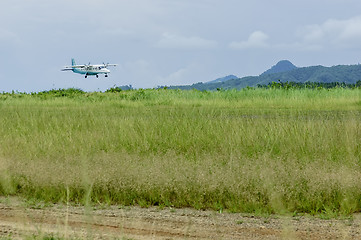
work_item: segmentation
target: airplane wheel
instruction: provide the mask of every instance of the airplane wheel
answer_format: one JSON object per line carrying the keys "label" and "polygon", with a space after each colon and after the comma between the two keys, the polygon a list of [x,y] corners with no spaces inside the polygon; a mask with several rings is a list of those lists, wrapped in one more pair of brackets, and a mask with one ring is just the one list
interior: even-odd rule
{"label": "airplane wheel", "polygon": [[97,78],[100,76],[96,75],[96,79]]}
{"label": "airplane wheel", "polygon": [[105,77],[108,77],[108,75],[105,75]]}
{"label": "airplane wheel", "polygon": [[85,78],[87,78],[87,75],[85,75]]}

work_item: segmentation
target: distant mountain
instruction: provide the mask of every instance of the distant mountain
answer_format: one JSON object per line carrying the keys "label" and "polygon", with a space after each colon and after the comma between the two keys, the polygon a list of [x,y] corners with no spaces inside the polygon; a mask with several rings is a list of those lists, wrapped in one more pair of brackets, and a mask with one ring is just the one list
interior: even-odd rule
{"label": "distant mountain", "polygon": [[287,60],[281,60],[283,61],[279,61],[276,65],[273,66],[268,70],[261,74],[261,75],[270,74],[285,72],[287,72],[295,69],[298,68],[289,61]]}
{"label": "distant mountain", "polygon": [[341,65],[330,67],[319,66],[303,67],[300,68],[296,67],[291,70],[286,70],[292,67],[289,63],[277,64],[269,70],[277,70],[277,73],[271,73],[267,71],[258,76],[251,76],[233,79],[221,82],[217,82],[213,81],[204,83],[200,82],[192,85],[174,86],[168,87],[171,89],[191,89],[206,90],[229,89],[240,89],[248,86],[255,87],[258,85],[267,85],[268,83],[280,81],[283,82],[319,82],[326,83],[337,82],[350,84],[354,84],[361,79],[361,65]]}
{"label": "distant mountain", "polygon": [[216,79],[212,81],[206,82],[207,83],[218,83],[227,81],[233,79],[238,79],[238,77],[234,75],[228,75],[228,76]]}

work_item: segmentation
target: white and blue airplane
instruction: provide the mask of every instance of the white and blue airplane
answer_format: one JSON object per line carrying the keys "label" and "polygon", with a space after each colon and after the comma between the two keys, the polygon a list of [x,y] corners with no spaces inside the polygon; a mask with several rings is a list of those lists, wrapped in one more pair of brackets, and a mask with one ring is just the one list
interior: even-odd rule
{"label": "white and blue airplane", "polygon": [[110,73],[110,71],[108,68],[108,66],[117,66],[117,64],[104,64],[106,63],[101,64],[91,65],[92,64],[76,65],[74,58],[73,60],[72,58],[72,65],[70,66],[66,66],[62,69],[60,70],[65,71],[72,71],[75,73],[81,74],[85,75],[85,78],[87,78],[87,76],[94,75],[98,78],[98,74],[105,74],[105,77],[108,77],[108,73]]}

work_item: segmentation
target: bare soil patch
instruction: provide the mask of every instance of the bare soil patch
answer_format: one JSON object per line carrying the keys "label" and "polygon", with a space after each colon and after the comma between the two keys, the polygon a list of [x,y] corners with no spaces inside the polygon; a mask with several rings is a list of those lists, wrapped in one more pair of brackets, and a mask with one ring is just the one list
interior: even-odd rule
{"label": "bare soil patch", "polygon": [[163,209],[154,207],[148,208],[111,206],[103,207],[96,207],[70,206],[58,204],[49,206],[39,205],[30,205],[17,198],[0,198],[0,238],[21,239],[28,236],[36,236],[40,237],[50,235],[61,238],[80,239],[88,238],[95,239],[315,239],[319,240],[326,239],[361,239],[361,214],[356,214],[346,219],[334,219],[328,220],[307,216],[279,216],[259,217],[245,214],[223,213],[212,211],[199,211],[191,209],[175,209],[167,208]]}

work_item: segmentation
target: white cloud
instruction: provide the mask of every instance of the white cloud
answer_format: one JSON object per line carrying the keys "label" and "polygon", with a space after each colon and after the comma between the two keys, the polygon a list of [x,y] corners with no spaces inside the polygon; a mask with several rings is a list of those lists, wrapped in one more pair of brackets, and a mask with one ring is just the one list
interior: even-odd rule
{"label": "white cloud", "polygon": [[309,25],[302,27],[294,32],[297,39],[293,41],[268,45],[266,41],[268,38],[267,34],[263,36],[262,32],[255,32],[249,37],[248,41],[232,43],[230,46],[234,48],[243,49],[258,46],[267,46],[273,49],[291,51],[308,51],[312,52],[327,51],[330,49],[335,52],[335,49],[354,48],[360,48],[361,34],[361,16],[357,16],[345,20],[329,19],[322,23]]}
{"label": "white cloud", "polygon": [[[160,72],[160,67],[147,60],[140,59],[135,61],[131,61],[119,66],[118,71],[118,75],[120,73],[123,83],[120,85],[131,84],[135,87],[150,88],[166,85],[168,86],[172,85],[189,84],[193,83],[198,76],[203,74],[203,69],[201,65],[196,63],[191,63],[185,66],[180,67],[166,73]],[[115,71],[112,77],[117,72]]]}
{"label": "white cloud", "polygon": [[305,32],[303,36],[301,36],[305,42],[316,42],[322,40],[324,37],[324,33],[320,26],[318,25],[313,25],[311,26],[307,26],[303,31]]}
{"label": "white cloud", "polygon": [[300,30],[298,34],[303,40],[306,45],[311,44],[316,44],[329,45],[341,47],[352,47],[359,46],[359,42],[361,41],[361,16],[357,16],[352,18],[344,20],[330,19],[321,24],[309,25]]}
{"label": "white cloud", "polygon": [[194,63],[189,64],[189,65],[182,67],[175,71],[168,74],[169,75],[158,76],[157,81],[160,85],[165,85],[169,86],[172,85],[189,84],[194,83],[199,76],[205,74],[201,71],[203,71],[203,66],[202,68],[201,64]]}
{"label": "white cloud", "polygon": [[186,49],[211,49],[216,47],[217,46],[217,42],[212,40],[208,40],[197,36],[189,37],[182,36],[165,32],[167,33],[163,33],[161,38],[158,42],[156,46],[161,48],[165,48]]}
{"label": "white cloud", "polygon": [[174,72],[163,78],[160,78],[161,80],[165,85],[180,84],[184,78],[189,72],[189,69],[185,68],[182,68]]}
{"label": "white cloud", "polygon": [[269,39],[269,36],[263,32],[261,31],[254,31],[249,37],[247,41],[235,42],[231,42],[228,46],[234,49],[240,49],[259,48],[264,48],[268,46],[267,40]]}
{"label": "white cloud", "polygon": [[329,19],[319,24],[314,24],[305,26],[296,31],[296,36],[298,39],[294,41],[274,44],[269,44],[268,42],[269,36],[261,31],[256,31],[251,34],[246,41],[234,42],[228,44],[230,48],[243,50],[245,49],[268,48],[291,51],[297,50],[300,51],[320,51],[332,48],[332,49],[355,48],[360,48],[361,36],[361,15],[344,20],[334,19]]}

